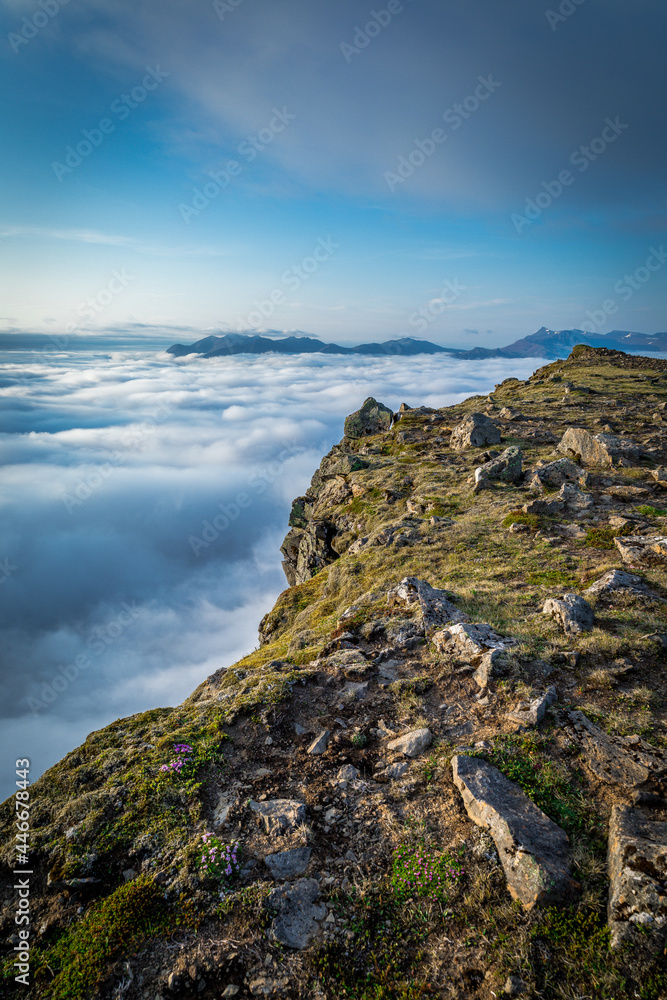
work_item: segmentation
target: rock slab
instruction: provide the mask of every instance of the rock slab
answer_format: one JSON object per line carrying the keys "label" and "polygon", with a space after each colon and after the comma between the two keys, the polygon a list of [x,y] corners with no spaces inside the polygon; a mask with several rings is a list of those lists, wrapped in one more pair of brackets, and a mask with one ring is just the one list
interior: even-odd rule
{"label": "rock slab", "polygon": [[286,880],[303,874],[307,870],[311,855],[311,849],[307,847],[302,847],[265,856],[264,861],[274,878],[281,880]]}
{"label": "rock slab", "polygon": [[251,800],[250,807],[264,827],[265,832],[271,836],[280,835],[292,829],[301,823],[305,822],[306,816],[306,807],[304,803],[294,800],[277,799],[259,802]]}
{"label": "rock slab", "polygon": [[556,618],[566,634],[571,635],[577,635],[582,632],[591,630],[594,622],[594,613],[592,608],[584,598],[575,594],[564,594],[561,599],[549,599],[543,604],[542,612]]}
{"label": "rock slab", "polygon": [[317,902],[319,895],[319,887],[316,879],[301,879],[291,887],[274,888],[267,898],[267,907],[276,912],[269,933],[269,938],[290,948],[300,950],[306,948],[320,932],[320,923],[327,915],[327,907]]}
{"label": "rock slab", "polygon": [[667,562],[667,536],[633,536],[627,535],[613,538],[624,564],[631,566],[649,566]]}
{"label": "rock slab", "polygon": [[652,819],[641,810],[624,805],[613,805],[609,831],[608,863],[610,886],[608,909],[608,921],[611,933],[611,946],[616,948],[627,942],[646,941],[646,932],[656,939],[655,943],[661,947],[662,932],[667,922],[667,823]]}
{"label": "rock slab", "polygon": [[566,431],[557,448],[558,451],[574,458],[585,465],[596,466],[629,465],[636,461],[641,455],[641,450],[638,445],[631,441],[612,434],[602,434],[592,435],[583,428],[570,427]]}
{"label": "rock slab", "polygon": [[510,446],[499,455],[476,469],[474,474],[476,490],[486,488],[492,480],[496,480],[513,483],[517,482],[522,476],[522,462],[523,456],[520,446]]}
{"label": "rock slab", "polygon": [[506,876],[510,894],[529,910],[538,905],[548,904],[563,899],[573,891],[575,884],[571,878],[568,857],[569,840],[565,832],[539,809],[516,783],[512,782],[493,766],[482,760],[464,755],[456,755],[452,760],[454,781],[461,794],[468,815],[473,822],[489,831],[495,842]]}
{"label": "rock slab", "polygon": [[414,608],[420,610],[425,632],[429,632],[435,628],[440,628],[449,623],[457,623],[469,621],[469,616],[454,605],[451,600],[451,596],[447,591],[434,588],[425,581],[414,577],[406,577],[395,587],[389,591],[387,595],[389,607],[404,607],[409,609]]}
{"label": "rock slab", "polygon": [[418,756],[429,746],[432,741],[432,735],[429,729],[424,728],[418,730],[412,731],[388,743],[387,748],[391,751],[402,754],[407,757],[413,758]]}
{"label": "rock slab", "polygon": [[482,413],[476,412],[471,414],[453,428],[449,446],[456,451],[471,447],[480,447],[487,444],[498,444],[501,440],[501,433],[499,428],[489,417]]}

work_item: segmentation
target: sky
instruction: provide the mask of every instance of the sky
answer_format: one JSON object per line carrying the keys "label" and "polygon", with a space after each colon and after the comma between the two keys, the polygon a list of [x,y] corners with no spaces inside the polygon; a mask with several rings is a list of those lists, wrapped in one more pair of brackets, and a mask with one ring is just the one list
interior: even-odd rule
{"label": "sky", "polygon": [[[0,72],[6,95],[0,185],[0,331],[68,336],[97,334],[187,342],[209,332],[257,329],[296,330],[344,343],[416,335],[452,347],[500,346],[538,330],[582,328],[590,313],[601,318],[595,330],[665,331],[665,267],[642,271],[649,256],[666,242],[664,42],[667,10],[659,0],[633,4],[612,0],[525,0],[502,5],[495,0],[381,0],[375,5],[357,0],[193,0],[0,0]],[[641,272],[631,296],[619,298],[614,286]],[[414,316],[433,303],[425,330]]]}
{"label": "sky", "polygon": [[403,403],[441,406],[490,389],[509,375],[528,376],[537,359],[495,360],[482,364],[429,357],[381,359],[298,356],[175,361],[155,351],[57,352],[7,353],[0,386],[0,627],[0,800],[13,791],[15,758],[29,758],[33,780],[97,729],[134,712],[180,703],[209,675],[256,648],[258,623],[286,585],[279,548],[286,533],[291,500],[305,491],[324,453],[342,437],[343,420],[370,392],[395,410]]}

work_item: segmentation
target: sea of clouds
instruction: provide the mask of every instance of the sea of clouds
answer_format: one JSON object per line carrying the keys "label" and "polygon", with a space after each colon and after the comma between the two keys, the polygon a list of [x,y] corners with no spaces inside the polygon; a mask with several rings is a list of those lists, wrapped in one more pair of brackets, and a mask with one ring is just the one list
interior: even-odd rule
{"label": "sea of clouds", "polygon": [[440,357],[393,358],[274,356],[173,360],[160,352],[113,350],[102,352],[5,352],[0,383],[0,509],[0,799],[13,792],[15,758],[30,758],[33,780],[96,729],[118,718],[156,706],[177,705],[210,673],[256,648],[258,622],[286,585],[279,551],[292,499],[304,492],[323,454],[342,437],[343,419],[371,394],[396,410],[401,403],[441,406],[487,390],[510,375],[526,378],[541,362],[533,359],[462,362]]}

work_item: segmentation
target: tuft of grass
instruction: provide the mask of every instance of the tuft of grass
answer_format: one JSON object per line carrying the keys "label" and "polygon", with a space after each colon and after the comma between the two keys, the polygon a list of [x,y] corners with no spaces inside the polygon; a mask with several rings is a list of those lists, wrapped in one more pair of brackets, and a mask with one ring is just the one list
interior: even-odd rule
{"label": "tuft of grass", "polygon": [[651,505],[643,504],[645,505],[640,505],[635,508],[638,513],[648,517],[658,517],[667,515],[667,511],[664,510]]}

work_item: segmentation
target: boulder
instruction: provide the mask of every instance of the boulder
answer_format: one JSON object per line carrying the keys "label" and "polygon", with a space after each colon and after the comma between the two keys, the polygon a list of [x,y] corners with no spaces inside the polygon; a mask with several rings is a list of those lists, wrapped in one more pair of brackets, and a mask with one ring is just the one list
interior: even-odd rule
{"label": "boulder", "polygon": [[570,427],[566,431],[558,445],[557,450],[588,466],[610,466],[620,464],[631,464],[639,459],[642,453],[641,448],[633,442],[611,434],[602,434],[592,435],[587,431],[581,428]]}
{"label": "boulder", "polygon": [[664,930],[667,923],[667,822],[654,819],[641,810],[618,804],[612,807],[609,830],[608,853],[608,866],[610,881],[610,890],[608,906],[608,921],[611,933],[611,946],[616,949],[625,943],[647,943],[647,936],[656,949],[664,947]]}
{"label": "boulder", "polygon": [[481,662],[479,666],[473,674],[473,678],[480,688],[483,690],[487,688],[491,679],[495,674],[497,670],[497,664],[500,659],[501,655],[498,650],[492,650],[483,654]]}
{"label": "boulder", "polygon": [[470,663],[477,665],[481,660],[482,656],[490,650],[502,651],[515,644],[515,640],[507,637],[502,637],[496,633],[492,626],[486,623],[459,623],[434,634],[432,640],[436,648],[441,652],[449,651],[452,647],[454,655],[459,657]]}
{"label": "boulder", "polygon": [[657,483],[663,488],[667,488],[667,468],[660,466],[658,468],[651,470],[650,474]]}
{"label": "boulder", "polygon": [[270,939],[287,947],[299,950],[306,948],[320,932],[320,923],[327,915],[327,907],[317,902],[319,898],[319,887],[316,879],[301,879],[291,887],[284,886],[273,890],[266,899],[267,909],[276,912],[269,931]]}
{"label": "boulder", "polygon": [[468,621],[469,616],[456,607],[450,600],[451,595],[446,591],[434,588],[424,581],[413,577],[406,577],[395,587],[389,591],[387,595],[389,607],[403,607],[416,610],[421,614],[425,632],[441,627],[451,622],[456,623]]}
{"label": "boulder", "polygon": [[303,874],[307,870],[311,855],[311,849],[307,847],[302,847],[268,855],[263,860],[276,880],[287,880]]}
{"label": "boulder", "polygon": [[560,727],[565,730],[571,741],[579,746],[582,758],[589,769],[599,780],[629,791],[639,789],[648,784],[661,780],[667,773],[667,752],[651,746],[637,736],[622,737],[609,735],[593,723],[580,711],[555,710],[556,719]]}
{"label": "boulder", "polygon": [[596,596],[601,593],[614,591],[620,589],[627,590],[645,595],[650,593],[641,577],[616,569],[607,572],[584,591],[584,594],[588,596]]}
{"label": "boulder", "polygon": [[517,446],[511,446],[497,456],[476,469],[474,474],[476,489],[482,489],[489,485],[491,481],[496,480],[513,483],[517,482],[522,477],[522,461],[523,457],[521,449]]}
{"label": "boulder", "polygon": [[499,857],[505,872],[510,894],[529,910],[538,905],[548,904],[564,899],[574,890],[575,884],[571,878],[568,859],[569,840],[565,832],[535,805],[517,784],[511,781],[493,766],[482,760],[464,755],[456,755],[452,760],[454,781],[461,794],[466,811],[473,822],[489,831],[495,842]]}
{"label": "boulder", "polygon": [[419,756],[432,742],[432,735],[429,729],[424,728],[418,730],[412,731],[391,741],[387,745],[387,749],[393,752],[402,754],[407,757],[412,758]]}
{"label": "boulder", "polygon": [[555,686],[550,686],[544,693],[532,701],[524,708],[519,707],[509,714],[509,718],[525,726],[532,727],[538,726],[543,719],[547,709],[558,700],[557,692]]}
{"label": "boulder", "polygon": [[280,835],[293,829],[306,820],[306,807],[304,803],[293,800],[278,799],[261,802],[250,800],[250,807],[264,827],[266,833],[271,836]]}
{"label": "boulder", "polygon": [[383,404],[378,402],[372,397],[368,397],[360,409],[347,417],[344,426],[344,433],[345,437],[356,439],[388,431],[391,426],[393,414],[391,410]]}
{"label": "boulder", "polygon": [[543,604],[542,613],[551,615],[558,621],[566,634],[573,635],[592,629],[594,621],[594,613],[592,608],[585,599],[575,594],[570,593],[563,595],[561,599],[549,599]]}
{"label": "boulder", "polygon": [[498,444],[501,440],[501,432],[497,425],[485,414],[476,412],[469,415],[453,428],[449,446],[455,450],[461,450],[471,447],[479,447],[489,444]]}
{"label": "boulder", "polygon": [[592,496],[581,491],[575,483],[567,481],[563,483],[557,495],[549,500],[539,498],[523,506],[522,510],[526,513],[541,514],[558,517],[566,515],[577,517],[590,511],[595,503]]}
{"label": "boulder", "polygon": [[582,472],[581,468],[568,458],[562,458],[555,461],[542,464],[538,463],[534,470],[534,474],[540,483],[550,488],[559,488],[566,482],[578,482]]}
{"label": "boulder", "polygon": [[632,567],[650,566],[667,562],[667,536],[637,536],[627,535],[613,538],[623,563]]}

